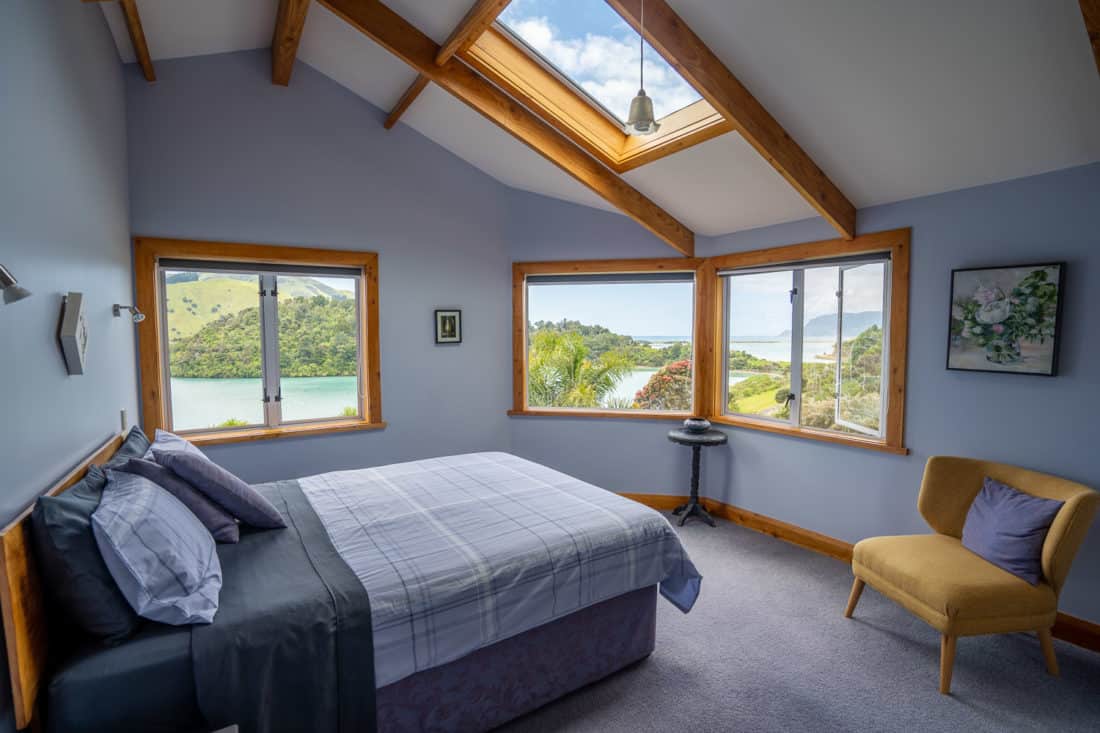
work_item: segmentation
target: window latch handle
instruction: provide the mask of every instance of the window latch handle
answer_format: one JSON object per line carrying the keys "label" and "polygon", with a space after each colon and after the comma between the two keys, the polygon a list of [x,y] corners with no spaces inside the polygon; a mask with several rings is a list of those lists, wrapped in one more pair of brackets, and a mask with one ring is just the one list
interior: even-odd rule
{"label": "window latch handle", "polygon": [[790,298],[790,302],[793,304],[795,300],[799,293],[798,287],[792,288],[789,292]]}

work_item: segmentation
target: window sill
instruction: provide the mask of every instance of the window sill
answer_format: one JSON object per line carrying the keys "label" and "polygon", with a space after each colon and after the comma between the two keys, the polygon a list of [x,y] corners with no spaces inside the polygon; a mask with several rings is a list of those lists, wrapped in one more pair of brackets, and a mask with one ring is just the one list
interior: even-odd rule
{"label": "window sill", "polygon": [[630,419],[651,420],[666,420],[681,421],[691,416],[691,413],[683,412],[670,413],[646,411],[640,411],[590,410],[562,408],[558,409],[548,408],[541,409],[509,410],[507,414],[511,417],[555,417],[588,418]]}
{"label": "window sill", "polygon": [[214,431],[191,434],[184,433],[180,435],[197,446],[202,446],[255,441],[303,436],[311,436],[363,430],[380,430],[387,426],[386,422],[372,422],[356,419],[284,426],[273,428],[254,428]]}
{"label": "window sill", "polygon": [[805,428],[799,428],[743,416],[721,415],[706,418],[712,423],[755,430],[855,447],[901,455],[909,455],[909,449],[903,446],[888,445],[885,441],[849,435],[838,434]]}

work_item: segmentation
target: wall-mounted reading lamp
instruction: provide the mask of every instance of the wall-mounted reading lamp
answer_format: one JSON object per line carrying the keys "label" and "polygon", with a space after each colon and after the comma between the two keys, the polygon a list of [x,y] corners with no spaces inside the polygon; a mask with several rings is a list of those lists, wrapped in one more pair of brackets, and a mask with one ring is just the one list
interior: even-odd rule
{"label": "wall-mounted reading lamp", "polygon": [[18,285],[18,283],[14,276],[2,265],[0,265],[0,288],[3,292],[3,299],[5,304],[9,304],[30,297],[32,293],[23,287]]}
{"label": "wall-mounted reading lamp", "polygon": [[147,317],[135,306],[126,306],[118,304],[113,304],[113,315],[116,317],[121,317],[124,310],[129,312],[131,314],[132,320],[135,324],[143,322]]}

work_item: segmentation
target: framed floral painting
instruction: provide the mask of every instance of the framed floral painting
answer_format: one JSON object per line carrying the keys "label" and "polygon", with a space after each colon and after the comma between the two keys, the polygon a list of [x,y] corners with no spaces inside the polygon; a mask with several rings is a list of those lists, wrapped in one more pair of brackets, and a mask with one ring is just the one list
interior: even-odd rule
{"label": "framed floral painting", "polygon": [[992,268],[955,269],[952,273],[950,325],[946,368],[955,370],[986,371],[1051,376],[1057,373],[1065,262]]}

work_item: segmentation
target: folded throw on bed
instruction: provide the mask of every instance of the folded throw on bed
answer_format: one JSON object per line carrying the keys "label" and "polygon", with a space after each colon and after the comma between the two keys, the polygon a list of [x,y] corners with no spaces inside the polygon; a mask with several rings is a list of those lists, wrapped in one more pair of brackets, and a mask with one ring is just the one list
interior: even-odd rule
{"label": "folded throw on bed", "polygon": [[294,480],[254,487],[283,515],[287,529],[242,533],[239,544],[219,546],[224,583],[221,604],[213,624],[192,628],[192,662],[198,706],[211,730],[238,723],[240,733],[273,733],[307,731],[330,733],[358,733],[375,730],[374,670],[370,603],[365,589],[335,550],[321,522]]}

